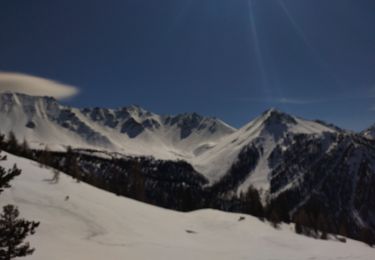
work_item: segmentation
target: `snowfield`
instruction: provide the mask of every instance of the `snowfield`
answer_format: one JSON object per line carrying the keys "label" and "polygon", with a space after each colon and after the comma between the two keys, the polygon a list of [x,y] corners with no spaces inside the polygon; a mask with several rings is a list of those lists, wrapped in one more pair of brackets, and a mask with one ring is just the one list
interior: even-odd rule
{"label": "snowfield", "polygon": [[[51,170],[40,168],[37,163],[8,154],[8,160],[0,163],[3,166],[9,167],[16,163],[24,172],[12,182],[12,187],[0,195],[1,204],[14,203],[20,208],[21,216],[42,222],[36,233],[30,240],[36,250],[34,254],[26,259],[49,260],[88,260],[161,259],[196,259],[208,260],[231,259],[271,260],[336,259],[375,259],[375,249],[357,241],[349,240],[345,243],[317,240],[297,235],[293,231],[291,226],[285,225],[277,230],[253,217],[240,214],[233,214],[210,210],[203,210],[190,213],[182,213],[159,208],[114,195],[83,183],[78,183],[61,173],[59,184],[52,184],[47,181],[53,176]],[[240,216],[245,216],[245,220],[239,221]]]}

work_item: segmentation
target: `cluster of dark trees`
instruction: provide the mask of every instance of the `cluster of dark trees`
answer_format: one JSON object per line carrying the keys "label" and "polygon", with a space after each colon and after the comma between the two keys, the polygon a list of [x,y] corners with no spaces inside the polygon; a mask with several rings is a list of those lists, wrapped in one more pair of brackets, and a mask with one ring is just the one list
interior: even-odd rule
{"label": "cluster of dark trees", "polygon": [[17,140],[15,135],[12,131],[10,132],[9,132],[7,137],[6,137],[2,134],[0,134],[0,149],[8,152],[14,154],[24,157],[30,157],[32,152],[26,140],[25,140],[21,143]]}
{"label": "cluster of dark trees", "polygon": [[[124,196],[158,206],[181,211],[190,211],[205,208],[212,208],[231,212],[246,213],[271,222],[273,226],[277,228],[280,222],[295,223],[295,232],[321,239],[327,239],[329,233],[350,237],[363,241],[371,245],[375,244],[375,236],[370,229],[364,228],[352,232],[352,225],[346,213],[334,218],[327,213],[322,199],[312,196],[308,202],[292,214],[291,210],[296,205],[300,195],[298,191],[288,193],[266,201],[262,203],[259,191],[251,187],[245,192],[238,194],[233,193],[234,188],[244,181],[248,172],[256,166],[259,158],[259,149],[254,146],[249,147],[241,152],[240,156],[242,159],[232,166],[228,174],[220,181],[213,185],[208,185],[207,179],[200,174],[189,164],[183,161],[171,161],[159,160],[149,157],[129,157],[123,156],[111,157],[94,155],[99,151],[68,148],[66,152],[55,152],[47,150],[30,150],[26,142],[19,144],[13,134],[9,134],[7,141],[0,141],[0,148],[15,154],[32,159],[54,169],[54,175],[52,179],[57,183],[59,170],[75,178],[77,182],[82,181],[120,196]],[[288,181],[280,178],[274,178],[271,188],[277,187],[281,181]],[[278,169],[278,171],[287,171],[287,169]],[[294,157],[290,156],[290,160],[296,160]],[[314,177],[320,178],[318,174]]]}
{"label": "cluster of dark trees", "polygon": [[[313,194],[306,203],[293,213],[290,213],[290,207],[289,196],[284,196],[282,195],[269,203],[268,208],[269,210],[273,211],[274,216],[276,216],[278,221],[289,223],[295,223],[295,232],[299,234],[321,239],[328,239],[328,234],[335,234],[337,239],[343,242],[347,241],[343,237],[347,237],[362,241],[371,246],[375,246],[375,237],[373,231],[368,227],[357,228],[353,220],[350,216],[350,212],[343,211],[336,215],[332,215],[325,204],[319,196]],[[296,193],[295,196],[299,196]]]}
{"label": "cluster of dark trees", "polygon": [[[25,242],[26,237],[35,233],[35,229],[39,226],[39,222],[31,221],[19,217],[19,211],[17,207],[9,204],[3,207],[2,213],[0,215],[0,260],[10,260],[15,258],[22,257],[32,254],[34,250],[27,241]],[[21,170],[14,165],[10,170],[0,166],[0,194],[7,188],[11,188],[10,181],[21,174]],[[0,161],[7,160],[6,156],[0,155]],[[0,135],[0,143],[4,144],[4,136]]]}

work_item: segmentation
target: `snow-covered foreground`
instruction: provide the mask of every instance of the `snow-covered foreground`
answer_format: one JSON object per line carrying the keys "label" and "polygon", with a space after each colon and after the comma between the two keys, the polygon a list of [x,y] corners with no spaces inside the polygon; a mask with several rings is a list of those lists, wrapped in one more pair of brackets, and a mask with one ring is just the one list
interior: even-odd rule
{"label": "snow-covered foreground", "polygon": [[290,226],[283,226],[281,230],[275,230],[268,224],[247,215],[243,221],[238,221],[241,214],[233,214],[210,210],[203,210],[191,213],[181,213],[154,207],[108,193],[82,183],[77,183],[69,177],[62,175],[58,184],[51,184],[45,180],[52,178],[52,172],[47,169],[42,169],[34,162],[8,155],[8,159],[0,165],[11,166],[14,162],[23,170],[23,174],[12,182],[13,187],[0,195],[1,204],[13,203],[19,206],[22,216],[42,222],[36,235],[30,239],[37,252],[26,259],[51,260],[85,260],[106,259],[110,260],[139,259],[200,259],[204,260],[215,259],[265,259],[269,260],[290,259],[300,260],[305,259],[375,259],[375,250],[362,243],[349,240],[346,244],[333,241],[321,241],[294,234]]}

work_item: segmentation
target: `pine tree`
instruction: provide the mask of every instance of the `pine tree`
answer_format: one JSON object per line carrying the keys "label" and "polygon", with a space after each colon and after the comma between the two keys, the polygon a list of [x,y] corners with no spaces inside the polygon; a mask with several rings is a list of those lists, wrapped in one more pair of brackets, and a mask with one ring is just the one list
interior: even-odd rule
{"label": "pine tree", "polygon": [[75,178],[77,183],[79,183],[81,181],[82,175],[79,165],[78,159],[74,157],[73,159],[72,157],[71,164],[67,166],[70,168],[70,173],[72,174],[73,178]]}
{"label": "pine tree", "polygon": [[328,230],[328,221],[325,215],[321,213],[320,212],[317,222],[317,229],[321,231],[321,235],[320,238],[324,240],[328,239],[327,228]]}
{"label": "pine tree", "polygon": [[38,159],[39,162],[41,167],[45,167],[48,168],[49,164],[50,166],[52,162],[51,155],[51,151],[50,153],[49,149],[47,145],[44,150],[40,153],[40,155]]}
{"label": "pine tree", "polygon": [[246,194],[241,194],[240,198],[243,204],[243,209],[244,213],[250,214],[258,217],[262,219],[264,216],[264,210],[258,190],[257,190],[252,186],[250,186],[247,191]]}
{"label": "pine tree", "polygon": [[375,245],[375,241],[373,232],[368,228],[362,228],[360,232],[360,239],[366,243],[371,247]]}
{"label": "pine tree", "polygon": [[[1,167],[0,168],[0,193],[2,193],[3,192],[5,188],[9,188],[10,186],[9,182],[14,178],[19,175],[21,174],[21,170],[16,167],[18,166],[14,165],[13,168],[6,170],[5,168]],[[0,156],[0,161],[2,161],[6,160],[6,156]]]}
{"label": "pine tree", "polygon": [[[33,253],[34,249],[31,249],[29,244],[24,242],[25,238],[29,235],[34,234],[35,230],[39,225],[38,222],[23,220],[25,219],[19,219],[19,211],[15,206],[11,205],[3,206],[3,211],[0,217],[0,260],[8,260],[12,259],[16,257],[20,257],[28,255]],[[21,170],[20,171],[15,164],[12,168],[8,170],[0,166],[0,193],[2,193],[5,188],[11,187],[9,182],[17,176],[21,174]],[[6,160],[6,156],[0,156],[0,161]]]}
{"label": "pine tree", "polygon": [[6,144],[5,140],[5,136],[2,134],[0,134],[0,149],[4,149]]}
{"label": "pine tree", "polygon": [[39,222],[29,221],[19,218],[19,211],[15,206],[11,205],[3,206],[3,212],[0,216],[0,260],[10,260],[17,257],[21,257],[29,255],[33,253],[35,249],[31,248],[29,243],[24,241],[27,236],[35,234],[35,229],[39,226]]}
{"label": "pine tree", "polygon": [[141,171],[141,167],[139,162],[136,160],[133,165],[132,173],[134,178],[135,198],[140,201],[146,201],[145,198],[145,180],[144,176]]}
{"label": "pine tree", "polygon": [[19,150],[19,145],[16,137],[13,131],[11,131],[8,133],[7,144],[7,150],[12,153],[17,153]]}
{"label": "pine tree", "polygon": [[345,221],[342,221],[339,227],[339,229],[338,234],[339,234],[345,237],[348,237],[348,230],[347,225]]}
{"label": "pine tree", "polygon": [[80,182],[83,176],[79,166],[79,158],[77,158],[77,154],[75,154],[73,149],[69,146],[68,145],[66,156],[66,170],[76,181],[78,183]]}
{"label": "pine tree", "polygon": [[21,145],[21,153],[23,157],[30,157],[30,148],[28,143],[26,139],[24,139]]}
{"label": "pine tree", "polygon": [[272,226],[277,229],[279,228],[281,222],[280,217],[280,215],[276,209],[273,209],[271,212],[269,220],[270,221]]}
{"label": "pine tree", "polygon": [[294,216],[293,220],[295,223],[295,232],[298,234],[303,234],[308,235],[308,228],[306,228],[310,223],[309,218],[305,210],[304,209],[300,209]]}

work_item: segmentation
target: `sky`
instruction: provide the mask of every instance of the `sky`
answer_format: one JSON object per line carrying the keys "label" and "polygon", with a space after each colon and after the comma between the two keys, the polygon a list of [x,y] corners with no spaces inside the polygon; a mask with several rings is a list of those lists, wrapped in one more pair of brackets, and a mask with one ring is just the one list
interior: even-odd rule
{"label": "sky", "polygon": [[61,87],[66,85],[71,91],[70,97],[64,96],[63,104],[79,107],[118,107],[137,104],[153,112],[161,114],[175,114],[185,112],[195,112],[208,116],[216,116],[236,127],[240,127],[268,108],[274,107],[288,113],[310,119],[321,119],[351,130],[361,130],[375,123],[375,0],[160,0],[67,0],[61,1],[39,0],[28,1],[14,0],[1,0],[0,8],[0,82],[9,82],[9,75],[20,75],[16,85],[27,77],[53,82]]}

